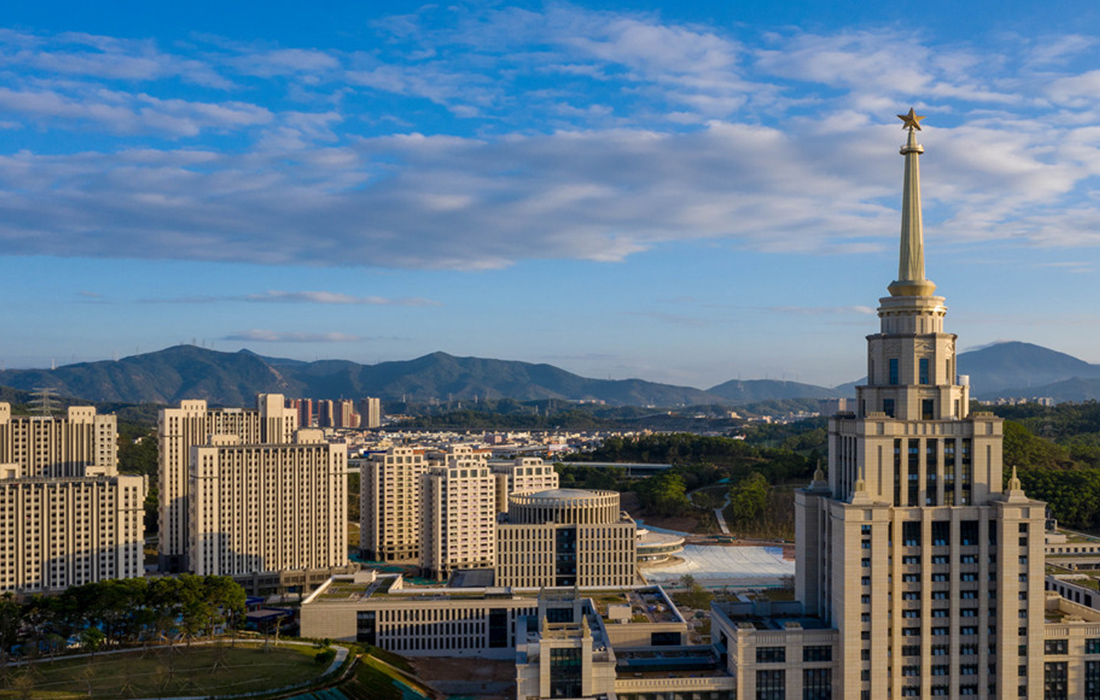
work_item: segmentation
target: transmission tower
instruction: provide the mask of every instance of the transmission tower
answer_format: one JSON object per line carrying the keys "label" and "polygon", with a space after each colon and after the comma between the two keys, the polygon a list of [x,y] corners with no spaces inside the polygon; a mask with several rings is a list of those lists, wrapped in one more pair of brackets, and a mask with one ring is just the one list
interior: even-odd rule
{"label": "transmission tower", "polygon": [[48,387],[35,387],[33,399],[29,402],[36,414],[49,417],[59,409],[58,395],[56,390]]}

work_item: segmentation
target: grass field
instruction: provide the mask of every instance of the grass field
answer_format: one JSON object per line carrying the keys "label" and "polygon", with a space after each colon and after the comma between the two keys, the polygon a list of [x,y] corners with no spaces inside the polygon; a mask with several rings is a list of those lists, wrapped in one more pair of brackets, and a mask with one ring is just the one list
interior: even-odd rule
{"label": "grass field", "polygon": [[233,694],[275,689],[307,681],[320,675],[327,667],[317,665],[312,658],[317,652],[315,648],[283,645],[265,652],[260,645],[239,645],[234,648],[224,645],[203,645],[190,648],[159,649],[147,651],[58,661],[5,670],[0,678],[0,698],[30,698],[48,700],[66,700],[80,698],[139,698]]}

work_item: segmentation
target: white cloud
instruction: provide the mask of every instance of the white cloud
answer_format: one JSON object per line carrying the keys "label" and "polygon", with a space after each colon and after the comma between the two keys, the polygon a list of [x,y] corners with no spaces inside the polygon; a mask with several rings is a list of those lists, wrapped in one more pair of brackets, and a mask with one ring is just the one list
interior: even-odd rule
{"label": "white cloud", "polygon": [[245,301],[256,302],[307,303],[345,305],[385,305],[408,306],[441,306],[439,302],[433,300],[416,297],[395,299],[376,296],[370,296],[364,297],[325,291],[301,291],[297,292],[270,290],[263,293],[247,295],[241,299]]}
{"label": "white cloud", "polygon": [[[895,236],[903,133],[892,116],[918,95],[918,110],[931,115],[922,134],[929,234],[953,241],[1000,240],[1039,246],[1100,245],[1093,195],[1100,162],[1096,73],[1066,68],[1093,46],[1086,37],[1032,44],[1008,37],[1003,46],[945,45],[900,28],[812,34],[790,30],[768,34],[668,22],[653,14],[601,12],[554,2],[537,11],[481,6],[433,6],[376,24],[382,39],[359,52],[240,43],[208,37],[166,49],[151,41],[74,34],[51,36],[0,30],[0,107],[21,148],[0,153],[0,240],[9,254],[191,259],[286,264],[488,269],[528,258],[573,258],[613,262],[662,244],[720,238],[754,250],[819,254],[878,251]],[[345,302],[303,297],[324,292],[269,292],[287,296],[260,300],[323,303],[420,303],[359,297]],[[88,144],[81,153],[52,148],[56,132]],[[181,93],[178,81],[201,87]]]}
{"label": "white cloud", "polygon": [[260,342],[293,342],[316,343],[331,343],[354,342],[363,341],[365,337],[335,332],[325,333],[289,332],[253,329],[227,334],[220,340],[233,341]]}

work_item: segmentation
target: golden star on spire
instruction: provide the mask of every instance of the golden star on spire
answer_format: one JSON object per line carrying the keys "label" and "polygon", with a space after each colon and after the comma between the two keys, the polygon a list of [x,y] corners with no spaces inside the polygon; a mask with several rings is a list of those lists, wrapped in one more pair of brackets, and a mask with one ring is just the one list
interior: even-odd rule
{"label": "golden star on spire", "polygon": [[904,120],[903,128],[921,130],[921,127],[918,122],[926,117],[925,116],[916,114],[914,109],[910,108],[908,114],[901,115],[897,115],[899,119]]}

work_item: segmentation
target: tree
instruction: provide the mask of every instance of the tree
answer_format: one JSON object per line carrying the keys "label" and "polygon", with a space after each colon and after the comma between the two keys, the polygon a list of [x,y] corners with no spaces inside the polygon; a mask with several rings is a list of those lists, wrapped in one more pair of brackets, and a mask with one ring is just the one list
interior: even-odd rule
{"label": "tree", "polygon": [[89,652],[93,655],[101,649],[106,638],[103,632],[96,627],[87,627],[80,633],[80,645],[84,651]]}
{"label": "tree", "polygon": [[686,574],[680,577],[680,584],[686,591],[679,596],[685,606],[692,608],[699,609],[708,607],[714,596],[708,591],[690,574]]}
{"label": "tree", "polygon": [[769,486],[764,476],[758,472],[752,472],[732,488],[730,494],[730,500],[731,514],[734,520],[740,523],[747,523],[755,520],[761,516],[765,511],[768,501]]}
{"label": "tree", "polygon": [[688,512],[691,506],[686,494],[686,488],[683,478],[678,474],[667,472],[645,479],[639,484],[638,491],[639,498],[646,507],[658,516],[677,516]]}

